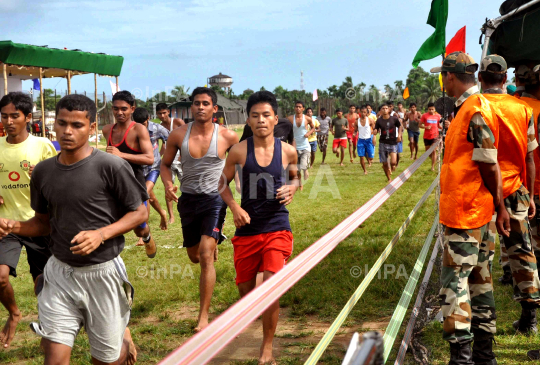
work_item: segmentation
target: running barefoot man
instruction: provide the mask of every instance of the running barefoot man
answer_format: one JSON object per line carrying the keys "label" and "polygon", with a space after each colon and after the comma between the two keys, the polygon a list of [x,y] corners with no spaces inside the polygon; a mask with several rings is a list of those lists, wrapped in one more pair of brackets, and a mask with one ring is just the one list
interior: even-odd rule
{"label": "running barefoot man", "polygon": [[[31,135],[27,131],[26,126],[32,119],[32,109],[33,105],[31,97],[21,92],[13,92],[6,95],[0,100],[1,127],[8,135],[0,138],[0,186],[7,187],[0,190],[0,217],[16,220],[27,220],[34,216],[34,212],[30,204],[30,179],[34,166],[38,163],[56,155],[56,150],[48,139]],[[51,254],[49,248],[49,237],[36,237],[32,238],[14,234],[10,234],[0,240],[0,301],[8,313],[8,319],[0,335],[0,342],[5,349],[10,346],[15,334],[16,327],[22,316],[20,311],[16,304],[13,288],[9,280],[9,275],[16,277],[16,268],[24,245],[31,274],[35,283],[43,272],[45,265]]]}
{"label": "running barefoot man", "polygon": [[[120,91],[115,93],[112,99],[113,103],[113,113],[116,123],[107,125],[103,127],[102,132],[107,142],[107,153],[120,157],[128,162],[141,185],[145,186],[144,166],[151,165],[154,163],[154,158],[152,146],[147,129],[142,125],[132,121],[132,115],[135,109],[135,99],[131,93],[127,91]],[[146,253],[149,258],[154,258],[157,252],[157,248],[151,235],[148,223],[144,222],[139,226],[134,229],[135,236],[142,237]],[[144,201],[145,210],[148,202]]]}
{"label": "running barefoot man", "polygon": [[411,159],[417,160],[418,149],[418,145],[420,133],[419,125],[420,125],[422,114],[417,111],[417,107],[416,103],[411,103],[409,107],[409,111],[405,114],[405,123],[408,124],[407,130],[408,134],[410,151],[411,151]]}
{"label": "running barefoot man", "polygon": [[346,134],[348,142],[349,148],[350,162],[353,163],[356,156],[357,138],[354,133],[359,116],[356,112],[356,105],[350,105],[348,114],[346,116],[348,123],[349,128]]}
{"label": "running barefoot man", "polygon": [[[192,104],[191,109],[195,121],[176,129],[170,134],[161,166],[161,174],[167,197],[177,203],[182,225],[183,238],[189,259],[194,263],[200,263],[201,267],[200,285],[200,309],[196,331],[200,331],[209,325],[208,314],[216,278],[214,262],[217,257],[217,246],[221,241],[222,237],[221,233],[225,219],[226,205],[219,194],[218,186],[225,162],[226,153],[233,145],[238,143],[238,137],[235,132],[212,122],[213,115],[218,109],[216,92],[205,87],[197,87],[191,95]],[[179,150],[183,172],[181,180],[181,198],[177,197],[175,187],[172,180],[171,166]]]}
{"label": "running barefoot man", "polygon": [[317,142],[319,150],[322,152],[322,160],[321,165],[325,165],[325,161],[328,143],[328,137],[330,126],[332,122],[331,118],[327,116],[326,108],[320,108],[320,115],[318,119],[320,124],[319,131],[317,131]]}
{"label": "running barefoot man", "polygon": [[[278,105],[275,96],[266,90],[254,93],[248,100],[247,109],[249,117],[248,122],[254,132],[252,137],[234,146],[231,150],[226,162],[224,170],[225,179],[220,179],[220,189],[221,195],[233,213],[236,232],[232,241],[234,249],[234,259],[236,274],[236,283],[242,298],[255,288],[257,273],[262,271],[265,282],[282,268],[292,253],[293,247],[293,238],[289,221],[289,213],[285,206],[290,204],[299,184],[296,172],[297,154],[293,147],[282,142],[273,136],[273,130],[278,121],[277,109]],[[275,302],[263,313],[263,341],[260,351],[259,364],[276,364],[272,353],[274,336],[279,316],[279,302],[277,297]],[[235,177],[235,166],[241,166],[242,197],[240,206],[234,199],[228,183]]]}
{"label": "running barefoot man", "polygon": [[398,118],[390,116],[390,108],[386,105],[381,106],[381,116],[377,121],[375,127],[374,134],[380,133],[381,135],[379,141],[379,155],[380,161],[383,165],[383,169],[389,182],[391,181],[391,175],[393,171],[395,171],[397,164],[397,145],[400,140],[401,142],[401,124]]}
{"label": "running barefoot man", "polygon": [[[439,136],[439,124],[442,117],[436,111],[434,103],[428,103],[428,112],[421,117],[420,128],[425,129],[424,136],[424,142],[426,151],[436,142]],[[431,171],[435,171],[435,166],[437,162],[438,158],[437,147],[430,155],[432,162]]]}
{"label": "running barefoot man", "polygon": [[373,128],[375,123],[368,116],[368,109],[363,105],[360,109],[360,116],[357,127],[358,129],[357,134],[358,138],[357,147],[358,155],[360,158],[360,162],[365,175],[368,175],[364,158],[365,157],[368,161],[370,165],[374,157],[374,147],[372,142],[372,138]]}
{"label": "running barefoot man", "polygon": [[[178,118],[171,118],[169,110],[166,103],[160,103],[156,105],[156,111],[157,115],[161,122],[161,126],[168,130],[169,132],[186,124],[182,119]],[[180,182],[182,173],[181,165],[178,154],[175,159],[173,163],[171,168],[173,176],[173,185],[176,177]],[[175,220],[173,210],[173,201],[166,198],[167,210],[169,215],[169,219],[168,223],[173,224]],[[163,144],[161,154],[163,156],[165,149],[165,144]]]}
{"label": "running barefoot man", "polygon": [[[307,116],[303,114],[304,108],[304,103],[298,100],[295,104],[295,115],[289,116],[288,119],[292,123],[298,157],[298,176],[300,184],[300,188],[301,192],[303,189],[301,173],[303,171],[304,175],[304,180],[308,180],[309,176],[308,168],[311,154],[311,147],[308,140],[309,136],[316,132],[316,129],[311,117]],[[310,129],[308,130],[308,125]]]}
{"label": "running barefoot man", "polygon": [[[160,125],[152,122],[150,122],[150,115],[147,109],[143,108],[136,108],[133,114],[134,121],[144,126],[148,131],[153,149],[154,159],[153,165],[144,167],[145,185],[150,198],[150,203],[147,207],[148,213],[150,216],[150,205],[158,212],[161,218],[160,226],[161,230],[167,230],[167,215],[165,211],[161,206],[153,190],[160,173],[161,157],[158,140],[161,139],[162,143],[162,146],[165,146],[169,133],[169,131]],[[143,238],[140,238],[136,246],[144,246]],[[160,151],[164,151],[163,147]]]}
{"label": "running barefoot man", "polygon": [[[347,134],[349,127],[347,119],[343,117],[343,113],[341,109],[337,109],[336,113],[338,117],[334,119],[331,126],[330,131],[334,136],[333,145],[333,152],[339,159],[341,151],[340,167],[345,165],[343,165],[344,155],[344,151],[347,145]],[[340,151],[337,150],[339,146]]]}
{"label": "running barefoot man", "polygon": [[41,337],[41,345],[45,353],[45,364],[68,365],[76,336],[83,326],[87,334],[93,364],[133,364],[136,360],[136,350],[127,326],[133,297],[133,289],[127,278],[126,269],[120,255],[124,247],[124,235],[147,219],[147,212],[142,202],[148,200],[146,189],[135,177],[128,163],[123,159],[90,147],[88,140],[95,127],[96,106],[94,102],[84,95],[67,95],[59,101],[56,107],[56,120],[54,126],[61,149],[58,157],[48,159],[38,164],[33,171],[30,183],[31,203],[35,215],[26,222],[0,218],[0,238],[12,234],[28,237],[51,235],[51,256],[44,269],[43,281],[38,297],[39,323],[31,323],[32,330]]}

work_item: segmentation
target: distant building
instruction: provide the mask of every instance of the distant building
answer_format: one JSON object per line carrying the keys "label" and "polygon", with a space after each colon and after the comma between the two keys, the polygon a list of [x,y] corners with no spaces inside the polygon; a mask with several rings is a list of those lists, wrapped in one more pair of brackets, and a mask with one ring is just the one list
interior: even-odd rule
{"label": "distant building", "polygon": [[229,92],[233,83],[233,81],[232,77],[219,73],[219,74],[208,78],[208,85],[211,86],[217,86],[223,89],[228,92]]}

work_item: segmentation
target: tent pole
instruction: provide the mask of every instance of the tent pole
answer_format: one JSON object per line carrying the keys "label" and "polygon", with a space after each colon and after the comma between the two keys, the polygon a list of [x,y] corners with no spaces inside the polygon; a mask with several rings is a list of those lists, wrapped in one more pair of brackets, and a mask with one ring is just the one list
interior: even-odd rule
{"label": "tent pole", "polygon": [[42,136],[45,137],[46,135],[45,131],[46,129],[45,109],[44,103],[43,86],[42,82],[43,74],[43,69],[41,66],[39,69],[40,90],[41,109],[42,121]]}
{"label": "tent pole", "polygon": [[67,93],[70,94],[71,94],[71,71],[68,70],[67,79],[67,86],[68,88]]}
{"label": "tent pole", "polygon": [[116,85],[116,92],[120,91],[119,90],[118,80],[118,76],[115,77]]}
{"label": "tent pole", "polygon": [[7,67],[5,63],[3,63],[3,69],[4,87],[4,95],[7,95],[8,93],[8,88],[7,71]]}
{"label": "tent pole", "polygon": [[95,131],[96,145],[96,149],[98,149],[98,136],[99,132],[98,125],[98,111],[97,113],[98,105],[98,98],[97,79],[97,74],[94,74],[95,90],[95,95],[96,113],[96,118],[95,120],[96,124]]}

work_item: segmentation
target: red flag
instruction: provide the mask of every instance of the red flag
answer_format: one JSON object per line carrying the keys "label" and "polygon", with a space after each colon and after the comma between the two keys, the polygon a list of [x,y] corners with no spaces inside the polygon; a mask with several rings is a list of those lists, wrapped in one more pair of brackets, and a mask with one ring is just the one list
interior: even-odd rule
{"label": "red flag", "polygon": [[464,26],[464,27],[460,29],[448,44],[446,48],[446,55],[450,54],[451,53],[460,51],[462,52],[466,52],[466,26]]}

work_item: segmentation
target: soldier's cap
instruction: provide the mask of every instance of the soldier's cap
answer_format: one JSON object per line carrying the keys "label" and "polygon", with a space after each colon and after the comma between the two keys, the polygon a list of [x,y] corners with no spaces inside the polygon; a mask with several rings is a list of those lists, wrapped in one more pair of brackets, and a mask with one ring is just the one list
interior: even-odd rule
{"label": "soldier's cap", "polygon": [[[480,66],[480,72],[487,72],[495,74],[505,74],[507,71],[507,64],[504,58],[498,55],[488,55],[481,61]],[[493,65],[491,64],[495,64],[500,66],[500,71],[494,71],[488,70],[488,66]]]}
{"label": "soldier's cap", "polygon": [[[453,73],[470,74],[474,74],[478,69],[478,65],[471,56],[465,53],[461,52],[453,52],[445,58],[441,67],[437,67],[430,69],[431,73],[449,72]],[[474,71],[468,70],[469,66],[475,66]]]}
{"label": "soldier's cap", "polygon": [[523,64],[516,67],[515,72],[516,77],[522,82],[523,82],[527,85],[534,85],[538,83],[539,81],[537,73],[539,72],[540,66],[539,68],[540,65],[538,65],[532,69],[528,66]]}

